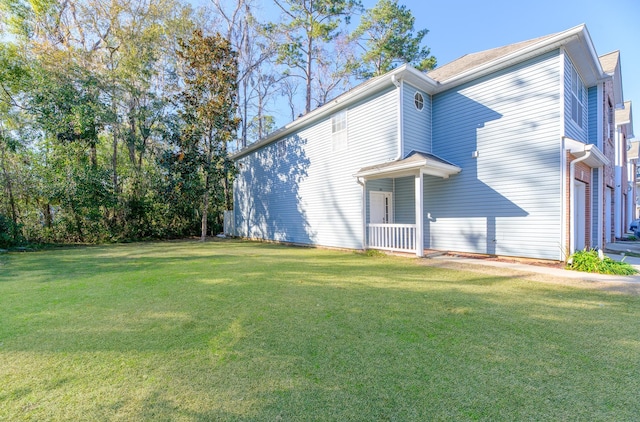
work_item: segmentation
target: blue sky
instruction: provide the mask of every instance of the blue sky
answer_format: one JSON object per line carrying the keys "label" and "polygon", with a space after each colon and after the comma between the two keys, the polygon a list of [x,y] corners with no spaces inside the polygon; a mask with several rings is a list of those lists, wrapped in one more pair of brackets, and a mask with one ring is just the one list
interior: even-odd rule
{"label": "blue sky", "polygon": [[[633,102],[634,133],[640,139],[640,0],[537,0],[533,1],[503,0],[480,1],[476,0],[398,0],[410,10],[416,18],[416,29],[426,28],[430,31],[426,38],[426,43],[441,66],[463,55],[530,39],[565,30],[584,23],[587,27],[598,55],[602,55],[620,49],[624,98]],[[368,8],[374,7],[376,0],[363,0],[363,5]]]}

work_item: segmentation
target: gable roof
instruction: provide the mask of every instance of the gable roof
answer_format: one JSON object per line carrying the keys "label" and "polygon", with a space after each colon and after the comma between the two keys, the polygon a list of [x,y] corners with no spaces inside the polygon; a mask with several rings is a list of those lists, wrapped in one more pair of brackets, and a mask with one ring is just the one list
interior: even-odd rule
{"label": "gable roof", "polygon": [[613,83],[614,98],[616,105],[616,107],[621,108],[624,100],[623,93],[621,69],[620,58],[620,54],[619,50],[617,50],[599,57],[599,60],[604,71],[607,76],[610,77]]}
{"label": "gable roof", "polygon": [[610,74],[614,73],[619,63],[620,52],[617,50],[610,53],[600,56],[599,59],[604,72]]}
{"label": "gable roof", "polygon": [[603,71],[586,25],[582,24],[567,30],[520,42],[463,56],[428,73],[429,77],[440,83],[438,91],[450,88],[506,68],[512,65],[563,47],[579,70],[584,82],[590,87],[606,76]]}
{"label": "gable roof", "polygon": [[379,178],[394,177],[398,177],[420,173],[447,178],[452,175],[459,173],[461,168],[433,154],[413,150],[406,157],[402,159],[361,168],[355,175],[357,177],[362,177],[370,180]]}
{"label": "gable roof", "polygon": [[615,122],[616,126],[626,126],[627,133],[626,135],[628,139],[634,138],[633,130],[632,107],[631,101],[624,101],[624,107],[615,109]]}
{"label": "gable roof", "polygon": [[538,42],[543,41],[552,37],[557,34],[551,34],[549,35],[500,47],[469,54],[467,54],[455,60],[428,72],[428,76],[437,81],[442,82],[464,72],[468,71],[493,60],[495,60],[522,49]]}
{"label": "gable roof", "polygon": [[385,74],[369,80],[330,101],[232,155],[232,159],[238,159],[266,145],[290,135],[352,104],[386,88],[390,87],[402,80],[406,81],[430,94],[441,92],[470,81],[562,47],[568,52],[588,87],[610,75],[605,74],[597,55],[586,26],[582,24],[564,31],[513,44],[463,56],[428,73],[421,72],[407,64],[401,66]]}
{"label": "gable roof", "polygon": [[428,93],[434,92],[437,83],[422,72],[407,64],[405,64],[383,75],[371,79],[342,94],[330,101],[280,128],[232,155],[231,159],[238,159],[257,149],[274,141],[290,135],[297,131],[331,115],[336,112],[369,96],[392,86],[402,80],[406,81],[412,84]]}

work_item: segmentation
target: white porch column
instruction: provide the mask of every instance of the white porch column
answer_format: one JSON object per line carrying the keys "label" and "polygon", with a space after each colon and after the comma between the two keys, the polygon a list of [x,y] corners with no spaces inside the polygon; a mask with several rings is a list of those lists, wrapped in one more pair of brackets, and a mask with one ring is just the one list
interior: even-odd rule
{"label": "white porch column", "polygon": [[422,171],[418,171],[418,173],[415,178],[415,198],[416,210],[415,208],[416,216],[415,215],[416,223],[416,255],[419,257],[424,257],[423,227],[424,225],[423,202],[423,175]]}

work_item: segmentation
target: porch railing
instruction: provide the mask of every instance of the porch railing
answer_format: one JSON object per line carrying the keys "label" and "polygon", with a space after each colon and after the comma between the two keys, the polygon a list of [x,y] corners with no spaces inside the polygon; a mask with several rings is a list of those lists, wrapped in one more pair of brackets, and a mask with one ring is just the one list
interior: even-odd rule
{"label": "porch railing", "polygon": [[416,250],[416,224],[368,224],[368,247],[374,249],[412,252]]}

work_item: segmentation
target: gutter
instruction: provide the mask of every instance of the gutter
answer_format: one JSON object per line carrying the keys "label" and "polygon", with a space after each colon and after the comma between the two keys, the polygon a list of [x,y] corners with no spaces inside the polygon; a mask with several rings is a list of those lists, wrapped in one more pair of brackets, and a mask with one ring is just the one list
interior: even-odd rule
{"label": "gutter", "polygon": [[367,235],[366,228],[366,179],[364,182],[361,177],[356,177],[356,180],[359,185],[362,186],[362,204],[361,208],[362,234],[362,250],[365,251],[367,250],[367,244],[366,239]]}
{"label": "gutter", "polygon": [[[593,159],[590,163],[587,163],[588,167],[601,169],[605,166],[609,165],[610,161],[600,151],[595,144],[585,144],[565,136],[562,139],[564,146],[564,150],[575,155],[581,153],[585,154],[570,162],[569,189],[569,255],[575,252],[575,220],[574,216],[575,210],[575,190],[574,186],[575,176],[575,165],[580,162]],[[602,195],[600,195],[600,201],[603,201]],[[598,246],[600,243],[600,239],[598,239]],[[601,226],[599,221],[598,225]],[[601,208],[599,203],[599,208]]]}
{"label": "gutter", "polygon": [[391,82],[396,86],[398,95],[397,101],[398,101],[397,117],[398,121],[397,132],[397,149],[398,147],[397,155],[391,161],[397,161],[402,158],[403,140],[403,82],[398,80],[395,74],[391,74]]}
{"label": "gutter", "polygon": [[569,187],[570,195],[570,212],[569,217],[571,222],[569,226],[569,256],[575,252],[575,228],[576,224],[575,217],[575,200],[574,195],[575,187],[574,189],[575,177],[575,166],[576,164],[589,158],[592,152],[590,148],[586,152],[584,156],[578,158],[571,161],[570,166],[570,183]]}

